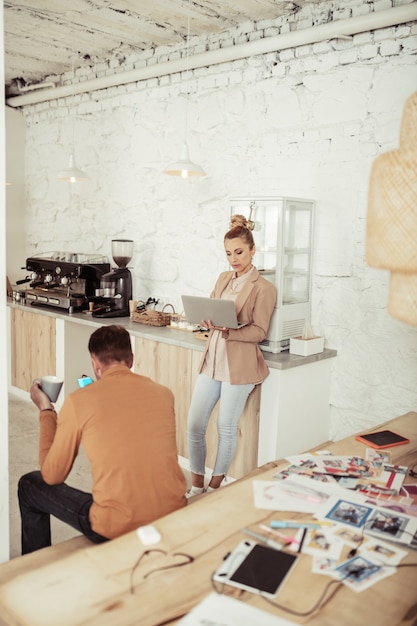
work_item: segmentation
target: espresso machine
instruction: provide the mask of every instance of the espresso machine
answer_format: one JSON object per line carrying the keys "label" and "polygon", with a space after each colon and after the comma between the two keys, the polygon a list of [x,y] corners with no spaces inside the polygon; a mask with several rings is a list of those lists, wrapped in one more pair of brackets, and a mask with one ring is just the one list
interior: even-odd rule
{"label": "espresso machine", "polygon": [[17,285],[29,283],[25,290],[19,293],[31,306],[48,307],[64,310],[71,313],[87,309],[90,298],[94,295],[100,284],[101,277],[110,271],[111,266],[106,257],[90,254],[71,252],[49,252],[33,256],[26,259],[25,269],[30,273],[26,278],[16,281]]}
{"label": "espresso machine", "polygon": [[132,298],[132,278],[131,273],[127,266],[131,259],[133,254],[133,240],[116,239],[111,241],[111,246],[113,259],[117,267],[101,276],[99,289],[94,301],[92,312],[93,317],[105,318],[120,317],[125,317],[130,315],[129,302]]}

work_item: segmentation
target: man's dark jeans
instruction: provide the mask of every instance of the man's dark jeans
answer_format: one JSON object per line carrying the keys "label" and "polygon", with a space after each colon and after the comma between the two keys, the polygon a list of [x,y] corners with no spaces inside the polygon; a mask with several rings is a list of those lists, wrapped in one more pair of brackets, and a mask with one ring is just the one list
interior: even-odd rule
{"label": "man's dark jeans", "polygon": [[91,494],[68,486],[64,483],[56,485],[48,485],[43,479],[40,471],[33,471],[21,477],[18,486],[18,495],[21,518],[21,531],[22,555],[51,545],[51,536],[50,515],[52,515],[80,532],[93,542],[98,544],[109,540],[94,532],[91,527],[89,517],[89,511],[93,501]]}

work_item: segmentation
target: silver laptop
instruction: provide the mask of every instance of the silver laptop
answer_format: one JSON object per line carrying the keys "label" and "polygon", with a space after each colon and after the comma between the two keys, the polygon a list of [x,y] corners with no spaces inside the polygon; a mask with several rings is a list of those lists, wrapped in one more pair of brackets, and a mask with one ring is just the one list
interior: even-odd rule
{"label": "silver laptop", "polygon": [[236,313],[235,305],[233,300],[205,297],[186,295],[182,295],[182,299],[185,315],[188,321],[193,324],[200,324],[203,320],[212,322],[214,326],[236,329],[246,324],[238,324]]}

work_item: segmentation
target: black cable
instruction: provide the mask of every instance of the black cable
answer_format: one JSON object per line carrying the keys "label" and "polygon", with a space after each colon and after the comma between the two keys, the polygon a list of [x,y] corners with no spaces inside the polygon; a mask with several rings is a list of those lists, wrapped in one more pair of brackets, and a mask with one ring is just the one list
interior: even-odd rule
{"label": "black cable", "polygon": [[416,462],[409,470],[409,475],[413,477],[413,478],[417,478],[417,473],[416,466],[417,468],[417,464]]}
{"label": "black cable", "polygon": [[[326,586],[321,596],[312,608],[305,612],[299,612],[283,606],[277,603],[261,592],[257,594],[274,607],[291,614],[301,617],[309,616],[317,610],[322,608],[327,602],[331,600],[339,589],[343,586],[343,582],[340,580],[331,580]],[[218,582],[214,580],[214,571],[211,577],[211,583],[214,590],[218,593],[223,593],[223,591],[219,591],[215,583]],[[326,600],[326,596],[329,588],[333,585],[337,585],[336,589],[332,593]],[[244,590],[240,590],[240,595],[243,595]],[[224,588],[225,583],[221,586]]]}
{"label": "black cable", "polygon": [[[303,612],[297,611],[280,605],[261,593],[261,597],[268,603],[277,608],[281,610],[296,616],[303,617],[308,616],[322,609],[336,594],[343,586],[343,580],[333,580],[328,583],[327,584],[322,594],[319,598],[316,603],[310,610]],[[332,585],[337,585],[330,595],[326,599],[326,594]]]}

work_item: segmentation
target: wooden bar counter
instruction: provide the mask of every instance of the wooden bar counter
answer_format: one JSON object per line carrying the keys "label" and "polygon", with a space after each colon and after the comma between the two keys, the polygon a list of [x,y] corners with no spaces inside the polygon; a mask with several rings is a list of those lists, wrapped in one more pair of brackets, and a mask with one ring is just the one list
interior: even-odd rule
{"label": "wooden bar counter", "polygon": [[[249,527],[255,530],[273,518],[312,520],[307,514],[256,509],[253,504],[253,480],[269,480],[287,461],[270,462],[230,485],[196,499],[185,508],[156,521],[155,525],[162,534],[162,542],[148,548],[142,545],[135,532],[97,547],[80,537],[0,565],[0,624],[10,626],[67,626],[84,625],[113,626],[174,624],[212,591],[211,576],[227,554],[245,537],[241,528]],[[401,566],[396,572],[362,592],[355,592],[343,585],[321,609],[309,615],[295,615],[273,606],[257,595],[224,586],[222,591],[248,604],[295,623],[319,626],[404,626],[414,624],[417,616],[417,568]],[[278,605],[302,614],[315,606],[331,577],[311,573],[311,556],[301,553],[297,563],[274,600]],[[411,412],[372,429],[388,428],[409,437],[411,444],[390,448],[393,463],[412,467],[417,461],[417,413]],[[352,436],[338,442],[322,444],[337,455],[364,455],[364,446]],[[417,551],[409,550],[401,564],[417,564]],[[135,567],[143,552],[154,547],[158,550],[145,555]],[[171,569],[162,569],[175,563],[184,565]],[[417,482],[415,478],[407,476],[405,483]]]}
{"label": "wooden bar counter", "polygon": [[[94,377],[87,347],[90,334],[102,325],[117,324],[123,326],[130,334],[135,357],[133,370],[169,387],[174,394],[177,429],[177,446],[180,457],[188,460],[188,449],[185,436],[188,411],[205,342],[194,333],[167,327],[155,327],[135,322],[129,318],[94,318],[86,312],[72,313],[8,302],[10,344],[9,375],[11,392],[28,399],[31,380],[47,373],[63,377],[64,385],[56,406],[59,410],[65,397],[78,388],[77,380],[83,374]],[[229,469],[229,477],[240,478],[267,461],[303,451],[316,445],[329,437],[329,406],[330,374],[333,360],[337,354],[335,350],[326,349],[321,353],[304,357],[284,352],[277,354],[263,353],[271,373],[261,385],[257,385],[248,400],[239,422],[237,451]],[[217,449],[217,406],[207,430],[207,468],[213,468]]]}

